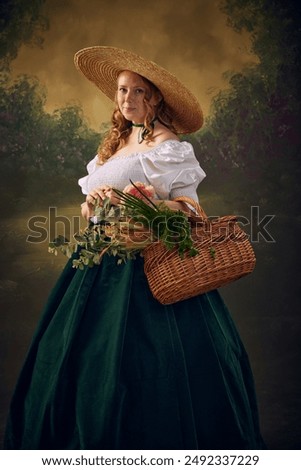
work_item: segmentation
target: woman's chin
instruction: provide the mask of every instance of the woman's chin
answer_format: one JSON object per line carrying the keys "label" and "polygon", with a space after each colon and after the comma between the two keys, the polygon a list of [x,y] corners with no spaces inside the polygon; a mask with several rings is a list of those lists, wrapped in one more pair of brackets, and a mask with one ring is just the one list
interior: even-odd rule
{"label": "woman's chin", "polygon": [[138,116],[137,113],[129,111],[123,111],[122,113],[125,119],[129,121],[133,122],[136,124],[143,123],[144,121],[144,117],[142,116]]}

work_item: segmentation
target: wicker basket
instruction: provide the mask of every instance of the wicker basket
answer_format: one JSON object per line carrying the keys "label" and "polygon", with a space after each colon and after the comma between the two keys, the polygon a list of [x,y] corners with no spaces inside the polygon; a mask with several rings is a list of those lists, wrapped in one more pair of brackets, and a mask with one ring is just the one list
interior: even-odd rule
{"label": "wicker basket", "polygon": [[162,304],[169,304],[195,296],[223,286],[252,272],[255,266],[256,260],[255,255],[247,234],[240,227],[235,216],[226,216],[209,220],[201,206],[190,198],[180,197],[175,200],[188,203],[195,208],[198,216],[191,217],[192,235],[195,247],[200,253],[192,257],[187,254],[182,259],[178,254],[177,249],[167,250],[161,241],[155,242],[144,249],[144,270],[153,296]]}

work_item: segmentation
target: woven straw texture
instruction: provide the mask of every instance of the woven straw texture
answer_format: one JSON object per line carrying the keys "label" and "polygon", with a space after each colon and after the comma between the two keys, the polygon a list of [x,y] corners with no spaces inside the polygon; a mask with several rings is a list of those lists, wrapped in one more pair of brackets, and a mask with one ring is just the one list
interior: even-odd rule
{"label": "woven straw texture", "polygon": [[117,85],[117,80],[118,76],[122,71],[127,70],[134,72],[146,78],[158,87],[173,116],[173,123],[178,133],[189,133],[194,132],[202,126],[203,122],[203,115],[199,104],[194,95],[173,75],[166,70],[155,63],[129,51],[113,47],[101,46],[84,48],[76,53],[74,58],[75,66],[110,99],[114,101]]}
{"label": "woven straw texture", "polygon": [[195,248],[200,252],[194,258],[186,254],[183,259],[179,256],[176,248],[168,251],[161,242],[154,242],[143,251],[144,257],[144,270],[153,296],[162,304],[170,304],[202,294],[232,282],[252,272],[255,266],[256,260],[254,252],[247,235],[238,224],[235,216],[223,216],[210,221],[201,206],[191,199],[184,197],[180,197],[175,200],[186,202],[193,206],[197,210],[198,217],[193,217],[191,221],[192,225],[192,236]]}

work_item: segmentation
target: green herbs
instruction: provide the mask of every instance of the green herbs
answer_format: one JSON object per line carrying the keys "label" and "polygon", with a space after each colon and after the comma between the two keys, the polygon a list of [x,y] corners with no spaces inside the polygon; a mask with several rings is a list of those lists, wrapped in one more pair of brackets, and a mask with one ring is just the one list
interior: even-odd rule
{"label": "green herbs", "polygon": [[[115,191],[126,208],[128,212],[135,222],[139,222],[150,230],[152,237],[152,241],[161,240],[168,250],[177,247],[179,255],[182,256],[188,250],[190,256],[196,255],[197,251],[193,246],[193,241],[191,237],[191,230],[187,215],[181,211],[175,211],[171,209],[163,202],[156,204],[144,195],[147,202],[130,194],[126,194],[115,189]],[[132,183],[134,187],[138,188]]]}
{"label": "green herbs", "polygon": [[117,257],[117,263],[121,264],[129,259],[135,259],[137,255],[142,253],[143,249],[151,243],[160,240],[170,250],[176,248],[181,258],[186,251],[191,256],[197,255],[197,251],[194,247],[188,217],[184,212],[171,210],[163,201],[156,204],[144,194],[142,189],[132,183],[133,187],[142,195],[143,199],[134,195],[113,189],[120,199],[120,204],[116,206],[111,205],[110,200],[106,198],[100,206],[96,201],[95,210],[95,215],[89,225],[82,232],[75,234],[71,242],[60,236],[49,244],[48,252],[56,254],[60,251],[69,258],[73,257],[72,263],[75,268],[84,269],[85,266],[91,267],[100,264],[102,257],[105,253]]}

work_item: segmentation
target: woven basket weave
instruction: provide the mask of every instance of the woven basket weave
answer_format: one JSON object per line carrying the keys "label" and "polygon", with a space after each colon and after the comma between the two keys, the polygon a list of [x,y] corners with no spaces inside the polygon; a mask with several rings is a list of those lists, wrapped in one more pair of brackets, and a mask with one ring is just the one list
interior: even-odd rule
{"label": "woven basket weave", "polygon": [[194,207],[198,215],[191,218],[193,244],[199,253],[193,257],[185,254],[184,259],[180,257],[176,249],[168,250],[161,241],[153,243],[144,249],[144,269],[150,289],[154,297],[162,304],[170,304],[213,290],[238,279],[252,272],[255,266],[256,260],[255,255],[247,234],[240,227],[235,216],[218,217],[210,221],[199,204],[187,197],[178,197],[177,201],[187,202]]}

